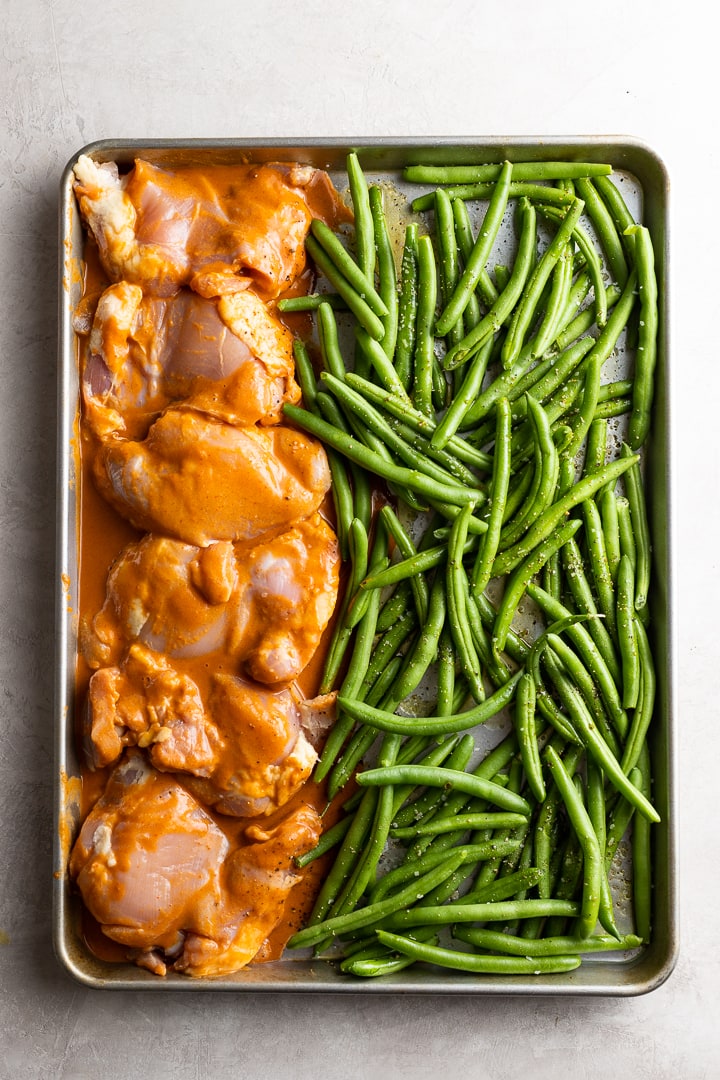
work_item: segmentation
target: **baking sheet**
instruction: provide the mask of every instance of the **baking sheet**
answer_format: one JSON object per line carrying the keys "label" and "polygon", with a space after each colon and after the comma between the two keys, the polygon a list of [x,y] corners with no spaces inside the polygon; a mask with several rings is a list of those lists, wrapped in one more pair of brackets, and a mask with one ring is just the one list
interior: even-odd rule
{"label": "baking sheet", "polygon": [[[674,770],[675,664],[671,423],[668,306],[669,183],[664,166],[651,149],[632,139],[599,138],[354,141],[321,140],[300,144],[282,140],[215,141],[101,142],[79,149],[62,174],[60,208],[60,294],[57,565],[56,576],[55,835],[53,894],[55,948],[59,961],[76,979],[95,988],[166,990],[230,990],[374,993],[547,994],[598,994],[624,996],[646,993],[661,984],[671,972],[677,956],[677,854]],[[543,976],[479,976],[415,966],[391,976],[367,981],[344,975],[328,962],[289,955],[276,963],[252,965],[229,977],[195,980],[172,972],[162,979],[132,965],[104,963],[92,955],[82,941],[79,902],[67,881],[67,857],[79,823],[80,768],[74,743],[74,675],[77,644],[78,576],[78,478],[75,473],[75,430],[78,406],[78,376],[72,316],[81,294],[82,228],[72,190],[72,166],[80,153],[123,164],[139,156],[158,164],[205,164],[296,159],[343,176],[346,154],[355,148],[370,180],[399,186],[402,166],[421,161],[452,164],[509,160],[577,160],[607,162],[624,175],[642,203],[643,220],[651,231],[656,253],[660,321],[653,431],[649,443],[646,475],[653,548],[652,624],[649,628],[658,671],[658,694],[651,736],[655,802],[663,821],[653,829],[654,907],[652,944],[627,958],[589,957],[575,972]]]}

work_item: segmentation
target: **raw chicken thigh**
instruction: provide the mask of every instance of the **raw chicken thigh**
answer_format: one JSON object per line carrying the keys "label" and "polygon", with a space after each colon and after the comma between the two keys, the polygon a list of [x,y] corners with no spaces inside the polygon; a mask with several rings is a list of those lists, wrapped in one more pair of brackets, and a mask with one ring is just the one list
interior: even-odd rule
{"label": "raw chicken thigh", "polygon": [[330,472],[325,452],[320,443],[298,431],[281,424],[268,427],[236,427],[190,408],[172,407],[153,423],[146,439],[140,441],[122,440],[103,442],[94,460],[94,475],[101,494],[125,518],[141,530],[160,533],[203,547],[219,540],[253,540],[280,531],[317,510],[330,487]]}
{"label": "raw chicken thigh", "polygon": [[233,817],[265,816],[281,808],[296,794],[309,777],[318,755],[313,743],[318,729],[326,729],[334,717],[335,694],[302,701],[288,689],[273,691],[243,679],[221,674],[212,675],[207,713],[194,680],[174,669],[165,659],[136,644],[120,666],[100,668],[90,679],[84,722],[86,760],[92,770],[117,763],[125,747],[142,747],[158,770],[188,774],[185,783],[205,805]]}
{"label": "raw chicken thigh", "polygon": [[207,414],[237,425],[278,423],[284,402],[298,403],[301,393],[295,381],[292,336],[251,290],[210,301],[186,289],[167,299],[143,297],[140,287],[122,282],[109,286],[101,296],[96,309],[83,370],[82,385],[86,423],[101,440],[116,435],[133,438],[144,438],[151,422],[168,406],[183,400]]}
{"label": "raw chicken thigh", "polygon": [[303,671],[316,649],[334,608],[339,574],[339,552],[335,534],[318,513],[277,537],[251,546],[223,542],[200,548],[150,533],[124,550],[108,576],[106,602],[82,633],[84,655],[91,668],[118,663],[127,646],[136,641],[175,660],[204,656],[222,651],[260,683],[271,684],[291,681]]}
{"label": "raw chicken thigh", "polygon": [[111,776],[104,793],[86,819],[71,857],[70,871],[80,887],[87,906],[107,937],[135,951],[136,961],[162,974],[167,960],[174,960],[176,969],[210,977],[237,970],[251,960],[281,918],[289,892],[299,879],[291,861],[294,853],[309,850],[317,841],[321,825],[315,810],[302,804],[267,831],[255,825],[246,830],[247,842],[235,847],[213,818],[174,777],[157,772],[137,751],[131,751]]}
{"label": "raw chicken thigh", "polygon": [[302,165],[255,165],[173,170],[160,168],[139,159],[127,177],[120,177],[116,167],[81,156],[75,167],[75,190],[82,214],[97,241],[103,266],[112,281],[127,281],[156,296],[169,296],[185,284],[208,297],[241,290],[252,284],[264,300],[276,297],[288,287],[305,269],[304,242],[313,216],[323,217],[331,226],[350,217],[324,172]]}

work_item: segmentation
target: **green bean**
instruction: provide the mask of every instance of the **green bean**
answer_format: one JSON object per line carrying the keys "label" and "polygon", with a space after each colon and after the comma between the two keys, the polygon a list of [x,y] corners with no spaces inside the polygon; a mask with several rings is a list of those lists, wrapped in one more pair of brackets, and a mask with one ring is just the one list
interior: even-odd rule
{"label": "green bean", "polygon": [[538,974],[570,971],[579,966],[580,958],[567,956],[545,957],[529,960],[524,957],[484,955],[472,954],[416,941],[410,938],[378,930],[378,938],[384,944],[421,961],[458,970],[480,973],[519,974]]}
{"label": "green bean", "polygon": [[384,710],[371,707],[360,701],[338,697],[338,707],[345,709],[361,722],[381,730],[407,734],[441,735],[467,730],[487,721],[496,715],[512,701],[519,676],[517,672],[506,684],[479,704],[469,710],[449,716],[424,717],[402,716]]}
{"label": "green bean", "polygon": [[[618,798],[608,817],[605,857],[606,872],[610,872],[614,858],[621,841],[626,834],[631,821],[636,817],[643,817],[643,815],[636,815],[636,807],[625,798]],[[639,788],[642,781],[641,771],[637,767],[630,771],[629,778],[630,782]]]}
{"label": "green bean", "polygon": [[[411,596],[411,588],[407,580],[394,587],[392,592],[382,604],[378,617],[377,632],[382,633],[390,628],[400,616],[404,615],[408,608]],[[368,588],[368,592],[375,591]]]}
{"label": "green bean", "polygon": [[[632,873],[633,903],[636,931],[645,943],[650,942],[652,915],[652,870],[650,824],[639,814],[634,821],[632,839],[633,868]],[[650,759],[646,744],[644,744],[639,755],[639,788],[648,799],[651,792]]]}
{"label": "green bean", "polygon": [[444,415],[431,437],[431,446],[444,449],[451,437],[456,434],[469,410],[477,399],[489,363],[493,342],[491,337],[480,347],[469,362],[461,384]]}
{"label": "green bean", "polygon": [[631,411],[632,403],[630,397],[614,397],[603,401],[599,401],[594,412],[595,419],[609,419],[625,415]]}
{"label": "green bean", "polygon": [[354,213],[354,229],[358,260],[362,272],[371,282],[374,278],[375,262],[375,238],[368,186],[357,154],[353,150],[346,157],[346,167]]}
{"label": "green bean", "polygon": [[493,631],[493,646],[498,650],[503,650],[513,617],[530,581],[553,552],[561,549],[577,531],[581,523],[577,520],[572,519],[538,544],[512,572],[507,581]]}
{"label": "green bean", "polygon": [[315,311],[322,303],[326,303],[337,310],[347,310],[347,305],[339,294],[333,293],[316,293],[280,299],[277,303],[278,310],[282,313],[289,313]]}
{"label": "green bean", "polygon": [[566,643],[558,635],[547,632],[547,644],[556,658],[560,660],[568,675],[581,694],[587,707],[593,715],[599,731],[613,753],[617,757],[621,751],[616,738],[608,723],[603,707],[596,690],[592,678],[580,659]]}
{"label": "green bean", "polygon": [[[327,913],[338,896],[344,884],[348,879],[361,851],[372,821],[378,796],[376,791],[370,790],[365,792],[330,871],[325,878],[318,894],[312,911],[306,922],[307,927],[315,927],[323,922]],[[327,935],[319,934],[313,944],[322,940]]]}
{"label": "green bean", "polygon": [[618,642],[622,665],[623,685],[623,707],[628,708],[636,708],[640,687],[640,665],[637,640],[635,632],[634,607],[634,568],[628,556],[623,554],[620,561],[617,578],[617,622]]}
{"label": "green bean", "polygon": [[441,578],[437,578],[430,592],[426,622],[421,624],[419,636],[413,648],[408,654],[397,680],[393,685],[390,696],[398,705],[416,689],[437,654],[439,640],[446,616],[446,601],[444,584]]}
{"label": "green bean", "polygon": [[420,822],[415,825],[403,827],[394,827],[391,832],[392,837],[404,840],[413,839],[418,836],[431,836],[468,830],[512,828],[525,824],[527,820],[525,816],[514,812],[491,811],[459,814],[450,819],[442,820],[433,819],[427,822]]}
{"label": "green bean", "polygon": [[635,567],[637,560],[637,549],[632,522],[629,501],[623,496],[616,496],[620,550],[621,555],[626,554]]}
{"label": "green bean", "polygon": [[363,422],[407,467],[416,469],[441,483],[447,482],[454,486],[459,486],[457,480],[444,468],[426,455],[420,453],[402,439],[395,429],[388,424],[377,410],[360,394],[342,380],[324,372],[321,377],[323,384],[346,409]]}
{"label": "green bean", "polygon": [[603,467],[606,462],[607,452],[607,421],[595,419],[591,423],[588,430],[583,470],[585,474],[594,472]]}
{"label": "green bean", "polygon": [[584,379],[582,401],[576,415],[573,419],[573,432],[570,440],[563,453],[566,458],[573,459],[579,450],[587,435],[589,429],[597,414],[597,403],[600,386],[601,369],[604,361],[602,354],[593,347],[589,353],[583,364]]}
{"label": "green bean", "polygon": [[[561,555],[567,584],[577,610],[593,616],[598,614],[591,588],[585,573],[584,564],[578,545],[572,539],[562,551]],[[588,629],[616,686],[621,684],[621,672],[617,659],[614,644],[604,623],[604,619],[592,619]]]}
{"label": "green bean", "polygon": [[553,671],[552,676],[553,682],[563,703],[568,710],[578,733],[588,751],[594,758],[612,786],[651,821],[660,821],[659,814],[623,773],[619,763],[600,734],[579,693],[568,681],[560,678],[558,671]]}
{"label": "green bean", "polygon": [[[311,235],[307,238],[313,242],[311,252],[315,259],[316,249],[320,247],[340,275],[365,302],[375,315],[379,317],[387,316],[388,312],[386,304],[376,291],[372,278],[365,273],[349,254],[336,235],[324,222],[316,218],[311,222]],[[341,288],[336,285],[337,290],[344,299],[348,301]],[[328,276],[323,265],[322,270]]]}
{"label": "green bean", "polygon": [[472,590],[474,594],[483,593],[489,582],[500,539],[510,478],[511,460],[511,416],[508,398],[501,398],[497,403],[496,419],[495,450],[489,500],[490,511],[487,522],[488,529],[480,541],[472,573]]}
{"label": "green bean", "polygon": [[581,913],[577,928],[577,937],[585,939],[591,935],[597,923],[600,904],[602,865],[600,847],[585,806],[577,791],[560,758],[550,744],[545,748],[544,756],[566,808],[571,823],[583,851],[583,883]]}
{"label": "green bean", "polygon": [[[414,879],[446,861],[448,857],[447,851],[429,851],[420,857],[403,864],[383,876],[370,897],[370,903],[377,903],[398,886],[402,886],[410,879]],[[464,867],[463,876],[465,876],[468,864],[476,864],[497,854],[507,854],[517,846],[517,842],[505,840],[462,845],[452,849],[452,855],[462,855],[458,870]]]}
{"label": "green bean", "polygon": [[[378,863],[387,842],[393,814],[394,800],[394,791],[390,786],[380,790],[374,819],[369,840],[346,895],[342,896],[332,914],[340,914],[354,909],[369,885],[375,878]],[[383,740],[378,759],[379,768],[392,768],[400,745],[400,736],[390,735]]]}
{"label": "green bean", "polygon": [[568,209],[554,237],[544,252],[528,280],[512,318],[502,349],[501,356],[503,367],[508,368],[512,367],[519,354],[545,284],[570,237],[581,214],[584,206],[582,200],[576,198]]}
{"label": "green bean", "polygon": [[[525,199],[566,206],[571,203],[573,196],[560,189],[533,182],[515,181],[511,183],[508,195],[509,199]],[[490,181],[482,183],[450,185],[444,189],[451,200],[461,199],[463,200],[490,199],[496,185]],[[411,209],[416,212],[430,210],[434,206],[435,195],[434,191],[414,199],[411,203]]]}
{"label": "green bean", "polygon": [[[373,946],[366,947],[366,954],[359,957],[351,956],[340,964],[341,971],[358,976],[369,977],[377,977],[392,974],[414,964],[415,958],[407,956],[399,956],[395,953],[389,952],[387,947],[375,942]],[[437,943],[438,935],[427,928],[419,928],[411,935],[418,940],[426,941],[432,944]]]}
{"label": "green bean", "polygon": [[[380,602],[380,592],[371,595],[369,607],[359,624],[349,669],[342,685],[342,691],[349,696],[355,697],[359,691],[359,684],[369,665],[375,633]],[[338,717],[327,738],[313,775],[315,780],[319,782],[327,775],[354,724],[353,718],[339,712]]]}
{"label": "green bean", "polygon": [[[451,203],[457,244],[463,265],[467,265],[474,246],[474,239],[470,219],[465,201],[458,199],[452,199]],[[481,319],[479,298],[476,291],[470,295],[464,313],[464,325],[470,331]],[[487,290],[488,285],[493,286],[486,271],[481,274],[478,287]],[[490,300],[491,305],[497,297],[496,289]]]}
{"label": "green bean", "polygon": [[562,382],[566,380],[580,363],[592,346],[592,339],[586,338],[570,346],[550,361],[548,368],[536,380],[531,378],[532,372],[537,371],[540,365],[523,375],[523,366],[519,364],[512,369],[501,372],[495,380],[485,389],[467,415],[466,419],[468,423],[476,423],[490,413],[500,397],[506,396],[512,401],[529,391],[537,402],[542,402],[554,392]]}
{"label": "green bean", "polygon": [[[628,501],[636,550],[635,567],[635,609],[641,613],[646,607],[651,575],[651,548],[642,478],[636,454],[633,464],[624,477],[625,490]],[[620,450],[621,460],[630,460],[631,449],[624,443]]]}
{"label": "green bean", "polygon": [[[435,223],[439,260],[438,264],[440,289],[440,303],[443,308],[456,289],[460,274],[454,216],[451,201],[443,189],[437,189],[435,193]],[[463,318],[461,313],[452,326],[441,332],[435,327],[435,336],[446,338],[446,345],[449,346],[463,337]]]}
{"label": "green bean", "polygon": [[472,694],[476,702],[482,702],[485,696],[480,665],[467,615],[467,604],[463,578],[465,574],[463,563],[463,554],[467,538],[468,523],[472,510],[468,505],[457,517],[453,523],[448,541],[446,574],[445,575],[449,622],[453,639],[463,673],[468,682]]}
{"label": "green bean", "polygon": [[529,417],[534,432],[535,444],[535,462],[532,484],[523,503],[511,520],[504,525],[499,541],[499,550],[507,550],[512,544],[517,542],[551,503],[556,489],[559,472],[559,456],[555,445],[548,414],[529,392],[526,396]]}
{"label": "green bean", "polygon": [[384,332],[381,345],[389,358],[395,353],[398,329],[398,298],[394,256],[388,233],[383,206],[382,190],[375,185],[369,188],[369,197],[379,278],[379,294],[387,309],[387,315],[383,318]]}
{"label": "green bean", "polygon": [[482,345],[485,340],[501,329],[505,321],[511,314],[523,293],[531,267],[536,235],[536,218],[534,207],[525,199],[521,204],[522,225],[518,248],[511,275],[506,287],[481,321],[459,342],[446,353],[443,363],[446,370],[451,370],[465,362],[474,351]]}
{"label": "green bean", "polygon": [[295,856],[293,860],[298,868],[302,868],[326,854],[343,839],[351,825],[353,820],[351,816],[347,816],[325,831],[316,845],[312,850],[302,855]]}
{"label": "green bean", "polygon": [[414,358],[414,379],[412,387],[412,400],[418,411],[428,416],[432,416],[432,374],[434,355],[434,345],[433,330],[437,297],[437,273],[432,242],[429,236],[422,235],[418,238],[417,247],[418,273],[418,296],[416,326],[416,340]]}
{"label": "green bean", "polygon": [[582,505],[586,541],[592,577],[601,612],[605,617],[610,633],[615,634],[615,601],[613,583],[606,551],[602,523],[599,510],[594,500],[586,500]]}
{"label": "green bean", "polygon": [[540,872],[537,867],[527,867],[498,878],[481,887],[475,887],[456,902],[464,905],[478,903],[491,903],[511,899],[523,900],[528,898],[523,894],[537,884],[540,878]]}
{"label": "green bean", "polygon": [[512,173],[512,164],[506,160],[503,165],[472,251],[468,259],[460,279],[448,300],[436,324],[435,331],[440,336],[445,336],[463,314],[470,297],[474,293],[481,272],[485,267],[494,243],[506,209]]}
{"label": "green bean", "polygon": [[627,257],[634,260],[634,252],[635,242],[634,237],[628,232],[628,228],[636,224],[617,186],[606,176],[593,178],[593,182],[602,200],[609,210]]}
{"label": "green bean", "polygon": [[356,332],[356,337],[359,344],[380,381],[383,386],[389,391],[396,394],[405,396],[405,389],[397,374],[394,366],[384,347],[384,338],[382,343],[376,340],[362,327],[357,327]]}
{"label": "green bean", "polygon": [[447,448],[438,448],[432,445],[427,437],[391,415],[387,415],[385,419],[390,428],[403,440],[424,457],[428,457],[441,466],[457,481],[464,485],[474,486],[478,485],[478,478],[475,472],[456,456],[452,442],[452,435],[447,442]]}
{"label": "green bean", "polygon": [[398,377],[406,391],[410,390],[412,358],[415,348],[418,285],[417,254],[418,226],[414,222],[406,226],[400,273],[400,288],[398,304],[398,331],[394,362]]}
{"label": "green bean", "polygon": [[515,727],[528,786],[537,800],[542,803],[546,794],[536,734],[535,717],[536,703],[534,679],[527,672],[522,675],[518,684],[515,713]]}
{"label": "green bean", "polygon": [[647,732],[653,716],[656,691],[656,677],[652,653],[645,628],[638,617],[634,615],[633,620],[634,640],[637,647],[639,666],[639,690],[638,699],[620,765],[627,775],[639,761]]}
{"label": "green bean", "polygon": [[366,447],[358,440],[337,429],[332,425],[300,408],[287,404],[283,408],[285,415],[298,426],[333,447],[352,461],[387,480],[406,486],[419,494],[458,506],[476,502],[484,495],[479,489],[465,488],[448,484],[442,486],[435,480],[415,469],[396,465],[377,452]]}
{"label": "green bean", "polygon": [[[603,328],[607,320],[606,293],[602,275],[602,267],[600,258],[591,240],[577,221],[572,229],[572,237],[584,259],[593,286],[594,298],[594,310],[595,322],[599,328]],[[538,210],[543,216],[557,224],[561,224],[563,216],[562,211],[556,207],[539,205]]]}
{"label": "green bean", "polygon": [[629,271],[622,243],[614,220],[606,205],[601,198],[595,185],[588,177],[577,179],[576,187],[579,195],[585,201],[586,211],[594,227],[607,258],[614,280],[622,287],[626,282]]}
{"label": "green bean", "polygon": [[[595,307],[587,307],[579,312],[559,333],[554,344],[555,349],[565,349],[595,324]],[[622,294],[616,286],[609,286],[605,291],[605,307],[609,311],[616,306]]]}
{"label": "green bean", "polygon": [[437,695],[436,710],[439,716],[451,715],[453,711],[453,704],[456,682],[456,656],[450,627],[446,621],[441,634],[438,647],[437,686]]}
{"label": "green bean", "polygon": [[[578,899],[578,894],[582,895],[584,857],[582,848],[576,834],[571,828],[565,839],[565,843],[555,851],[553,862],[554,894],[555,899]],[[535,940],[541,935],[551,937],[564,935],[567,931],[568,919],[562,916],[552,916],[546,920],[542,927],[537,927],[530,923],[525,923],[520,931],[522,935]],[[582,782],[579,776],[574,776],[573,785],[582,801],[583,797]]]}
{"label": "green bean", "polygon": [[621,554],[618,516],[616,496],[612,490],[608,488],[597,494],[597,499],[602,526],[606,554],[611,581],[615,583]]}
{"label": "green bean", "polygon": [[322,246],[315,239],[311,234],[306,239],[306,247],[317,268],[325,275],[360,323],[370,335],[380,340],[384,333],[384,327],[381,320],[372,309],[362,294],[352,286],[337,268]]}
{"label": "green bean", "polygon": [[[605,484],[626,472],[631,466],[631,458],[627,458],[610,462],[598,472],[583,478],[569,491],[543,512],[522,539],[510,549],[498,555],[493,568],[493,576],[504,574],[513,569],[540,543],[548,537],[570,510],[591,496]],[[638,460],[634,458],[632,463]]]}
{"label": "green bean", "polygon": [[364,700],[366,695],[395,653],[404,643],[416,627],[416,617],[413,610],[405,610],[397,619],[384,633],[374,646],[371,657],[363,678],[358,696]]}
{"label": "green bean", "polygon": [[456,856],[451,854],[445,862],[412,882],[404,889],[382,901],[333,918],[309,925],[294,934],[286,944],[290,949],[311,946],[331,935],[340,935],[370,926],[375,922],[417,900],[455,870],[462,860],[462,854]]}
{"label": "green bean", "polygon": [[462,904],[462,900],[455,904],[433,907],[417,907],[403,911],[398,907],[394,913],[383,919],[382,928],[403,929],[419,925],[447,925],[470,922],[497,922],[506,923],[514,920],[557,915],[570,918],[578,917],[581,907],[576,901],[531,898],[524,900],[513,900]]}
{"label": "green bean", "polygon": [[412,783],[460,791],[483,799],[501,808],[512,812],[530,814],[530,807],[525,799],[490,781],[484,780],[470,773],[444,768],[435,768],[418,765],[406,765],[380,769],[370,769],[358,774],[356,780],[360,786],[372,786],[399,783]]}
{"label": "green bean", "polygon": [[[395,786],[399,801],[401,795],[405,795],[402,801],[397,805],[393,819],[392,835],[395,835],[397,828],[417,822],[437,806],[438,789],[428,789],[409,802],[407,800],[412,793],[418,790],[415,784]],[[445,765],[450,768],[465,768],[474,750],[474,741],[469,733],[460,738],[450,738],[439,744],[437,749],[424,756],[420,764],[431,766]],[[414,764],[409,761],[398,761],[398,764]]]}
{"label": "green bean", "polygon": [[[502,173],[504,165],[494,163],[477,165],[411,165],[404,168],[404,179],[416,183],[439,184],[478,183],[482,181],[496,181]],[[612,171],[612,166],[605,164],[572,162],[566,161],[532,161],[530,162],[515,162],[513,166],[513,177],[517,180],[549,180],[570,179],[609,175]]]}
{"label": "green bean", "polygon": [[530,957],[540,957],[558,955],[576,955],[586,953],[628,951],[639,948],[643,942],[638,935],[625,935],[619,939],[609,935],[596,935],[583,939],[567,936],[533,940],[487,929],[462,926],[453,931],[453,936],[462,941],[480,948],[514,955]]}
{"label": "green bean", "polygon": [[601,876],[601,892],[599,912],[599,920],[605,930],[616,938],[621,938],[614,919],[613,901],[608,876],[604,869],[606,844],[606,805],[603,773],[593,759],[589,758],[586,765],[587,779],[587,810],[598,842],[603,868]]}
{"label": "green bean", "polygon": [[543,357],[554,341],[560,328],[562,318],[568,299],[572,283],[573,267],[573,255],[571,247],[567,245],[561,254],[551,277],[551,287],[544,315],[540,326],[530,344],[530,353],[534,357]]}
{"label": "green bean", "polygon": [[[417,554],[414,544],[390,506],[386,504],[380,511],[380,516],[397,546],[403,558],[411,558]],[[413,592],[414,599],[420,625],[424,624],[427,618],[428,611],[429,591],[425,578],[421,575],[414,575],[410,580],[410,585]]]}
{"label": "green bean", "polygon": [[[403,399],[383,389],[352,373],[348,373],[346,382],[372,401],[384,408],[399,420],[406,423],[420,433],[430,436],[435,428],[435,422],[415,409]],[[449,449],[464,462],[482,469],[491,469],[491,458],[471,446],[461,437],[453,436],[447,444]]]}

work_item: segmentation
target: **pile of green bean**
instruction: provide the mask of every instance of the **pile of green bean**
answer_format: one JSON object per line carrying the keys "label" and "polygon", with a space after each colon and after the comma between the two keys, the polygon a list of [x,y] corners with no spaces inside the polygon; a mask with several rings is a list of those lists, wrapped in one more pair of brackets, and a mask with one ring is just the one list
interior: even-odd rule
{"label": "pile of green bean", "polygon": [[[404,179],[432,188],[412,201],[397,260],[379,186],[369,183],[354,152],[347,161],[355,230],[340,236],[315,220],[306,246],[318,272],[318,292],[279,305],[315,311],[316,339],[294,343],[304,408],[285,406],[286,417],[324,442],[329,454],[340,546],[349,568],[323,677],[322,692],[337,690],[337,717],[315,771],[343,812],[299,865],[335,852],[307,923],[288,944],[338,958],[342,971],[358,976],[388,975],[418,961],[476,973],[532,974],[573,970],[589,953],[639,948],[651,935],[651,825],[660,818],[653,804],[647,735],[654,711],[656,680],[648,633],[651,552],[641,465],[650,427],[657,342],[657,287],[650,233],[632,217],[607,165],[571,162],[506,162],[477,166],[408,166]],[[620,919],[610,883],[613,860],[629,829],[633,904]],[[503,737],[478,760],[477,727],[504,713]],[[629,377],[606,382],[602,375],[621,346],[629,356]],[[502,228],[515,227],[511,259],[490,269]],[[620,422],[625,439],[616,451],[611,436]]]}

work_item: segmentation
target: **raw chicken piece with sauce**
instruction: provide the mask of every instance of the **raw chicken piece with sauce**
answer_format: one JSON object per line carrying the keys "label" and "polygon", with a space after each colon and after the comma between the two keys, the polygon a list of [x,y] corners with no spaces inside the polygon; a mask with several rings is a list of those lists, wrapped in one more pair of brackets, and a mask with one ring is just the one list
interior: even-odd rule
{"label": "raw chicken piece with sauce", "polygon": [[84,419],[88,428],[102,440],[114,436],[143,439],[152,421],[169,405],[184,402],[208,415],[241,426],[278,423],[284,402],[297,403],[301,394],[294,378],[293,337],[251,289],[210,301],[184,288],[170,298],[143,297],[141,287],[122,282],[108,286],[99,299],[91,327],[82,372]]}
{"label": "raw chicken piece with sauce", "polygon": [[263,827],[251,825],[234,839],[218,822],[173,776],[159,773],[136,751],[130,751],[113,773],[103,794],[84,822],[70,858],[70,872],[79,887],[87,907],[107,937],[125,947],[135,962],[163,975],[168,962],[189,975],[213,977],[236,971],[251,961],[283,916],[287,897],[299,879],[292,856],[315,846],[320,833],[320,818],[313,807],[300,802],[278,821]]}
{"label": "raw chicken piece with sauce", "polygon": [[161,656],[136,643],[120,666],[100,668],[90,679],[83,720],[85,757],[91,771],[117,763],[126,747],[141,747],[158,771],[183,773],[186,785],[207,806],[232,817],[256,817],[269,815],[287,804],[309,778],[317,757],[316,744],[334,718],[335,694],[302,700],[294,689],[272,690],[241,678],[214,672],[206,710],[196,683]]}
{"label": "raw chicken piece with sauce", "polygon": [[169,408],[153,423],[145,440],[110,440],[102,442],[93,460],[93,474],[101,494],[120,515],[143,531],[160,533],[203,548],[217,541],[260,540],[264,535],[280,532],[317,511],[330,488],[330,473],[326,453],[319,442],[284,424],[262,427],[237,427],[191,408],[181,406]]}
{"label": "raw chicken piece with sauce", "polygon": [[83,217],[97,241],[103,266],[112,281],[122,280],[142,286],[144,293],[167,297],[185,284],[207,297],[254,287],[263,300],[275,298],[292,284],[306,268],[304,242],[313,217],[320,217],[333,227],[351,217],[324,171],[298,164],[233,165],[204,168],[161,168],[139,159],[130,173],[121,177],[115,164],[99,164],[83,154],[75,166],[75,191]]}
{"label": "raw chicken piece with sauce", "polygon": [[81,630],[82,650],[91,669],[119,663],[128,645],[136,641],[175,660],[210,656],[231,661],[234,670],[244,669],[253,680],[270,685],[290,682],[298,677],[312,658],[333,612],[337,594],[340,558],[336,536],[320,514],[315,514],[278,536],[252,545],[221,542],[201,548],[150,533],[125,548],[108,574],[105,605]]}

